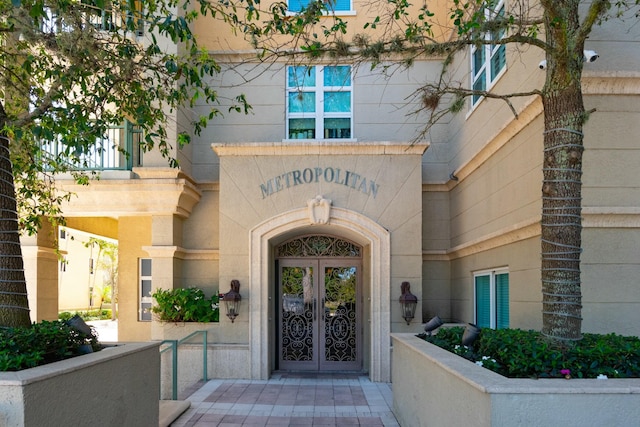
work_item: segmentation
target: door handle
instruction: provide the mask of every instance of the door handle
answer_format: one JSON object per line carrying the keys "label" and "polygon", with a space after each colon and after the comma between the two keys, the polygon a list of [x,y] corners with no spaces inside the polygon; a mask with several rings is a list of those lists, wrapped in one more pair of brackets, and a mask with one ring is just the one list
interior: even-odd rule
{"label": "door handle", "polygon": [[316,298],[313,298],[313,321],[316,321],[317,306],[317,302]]}
{"label": "door handle", "polygon": [[323,296],[321,305],[322,315],[321,319],[324,323],[325,319],[325,299]]}

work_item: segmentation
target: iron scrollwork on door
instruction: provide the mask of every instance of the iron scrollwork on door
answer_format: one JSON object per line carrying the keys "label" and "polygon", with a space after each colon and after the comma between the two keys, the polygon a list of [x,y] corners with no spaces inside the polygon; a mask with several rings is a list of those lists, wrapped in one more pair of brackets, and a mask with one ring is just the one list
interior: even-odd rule
{"label": "iron scrollwork on door", "polygon": [[284,267],[283,272],[282,285],[282,314],[281,318],[282,338],[282,360],[289,361],[311,361],[313,357],[314,332],[313,327],[313,298],[309,296],[311,291],[313,270],[310,266],[305,268],[297,267]]}
{"label": "iron scrollwork on door", "polygon": [[356,269],[352,267],[326,267],[325,272],[325,279],[324,318],[325,337],[324,338],[325,360],[335,362],[349,362],[357,360],[356,331]]}
{"label": "iron scrollwork on door", "polygon": [[361,257],[361,247],[349,241],[330,236],[320,235],[311,235],[297,238],[284,243],[276,248],[276,257]]}

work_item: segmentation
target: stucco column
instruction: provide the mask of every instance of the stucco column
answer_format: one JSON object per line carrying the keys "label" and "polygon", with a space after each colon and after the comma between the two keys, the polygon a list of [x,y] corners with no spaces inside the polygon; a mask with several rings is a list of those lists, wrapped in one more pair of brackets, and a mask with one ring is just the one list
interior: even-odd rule
{"label": "stucco column", "polygon": [[[152,293],[159,289],[173,289],[183,286],[182,279],[182,250],[181,246],[182,242],[182,220],[174,215],[154,215],[152,218],[152,232],[151,241],[152,245],[141,248],[147,252],[152,261]],[[152,320],[151,335],[151,339],[162,339],[162,335],[159,331],[159,322]]]}
{"label": "stucco column", "polygon": [[31,321],[36,322],[44,320],[55,320],[58,316],[58,257],[55,251],[55,240],[52,228],[48,221],[44,220],[42,227],[37,235],[21,237],[21,242],[30,311]]}

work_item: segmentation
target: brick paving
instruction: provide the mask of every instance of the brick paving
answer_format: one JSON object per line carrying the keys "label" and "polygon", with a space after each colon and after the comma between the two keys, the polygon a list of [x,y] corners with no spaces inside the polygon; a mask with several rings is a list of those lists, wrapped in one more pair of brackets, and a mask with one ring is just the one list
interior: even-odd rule
{"label": "brick paving", "polygon": [[247,380],[211,380],[205,383],[185,400],[191,401],[191,407],[170,425],[174,427],[311,427],[399,427],[396,419],[392,412],[392,396],[390,384],[371,382],[367,377],[352,375],[307,375],[275,374],[267,381]]}

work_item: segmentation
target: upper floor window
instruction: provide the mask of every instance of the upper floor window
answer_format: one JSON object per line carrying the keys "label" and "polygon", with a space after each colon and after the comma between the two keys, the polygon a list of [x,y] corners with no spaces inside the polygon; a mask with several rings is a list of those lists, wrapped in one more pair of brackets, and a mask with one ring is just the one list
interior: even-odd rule
{"label": "upper floor window", "polygon": [[[473,90],[482,91],[486,91],[490,89],[506,67],[506,45],[477,44],[471,46],[471,84]],[[498,17],[504,16],[505,12],[504,1],[497,1],[494,6],[485,6],[485,15],[487,20],[494,20]],[[505,36],[505,30],[502,29],[494,32],[485,33],[482,37],[488,42],[501,39]],[[483,98],[479,95],[473,95],[472,100],[472,106],[474,106]]]}
{"label": "upper floor window", "polygon": [[[334,12],[343,11],[351,11],[351,0],[326,0],[327,7],[330,11]],[[288,0],[288,11],[295,13],[300,12],[304,8],[308,6],[311,0]]]}
{"label": "upper floor window", "polygon": [[327,139],[352,138],[352,87],[351,66],[343,65],[336,66],[287,66],[287,131],[288,139]]}
{"label": "upper floor window", "polygon": [[509,277],[508,270],[504,269],[496,270],[478,272],[474,274],[475,318],[475,324],[479,327],[483,327],[495,329],[509,328]]}

